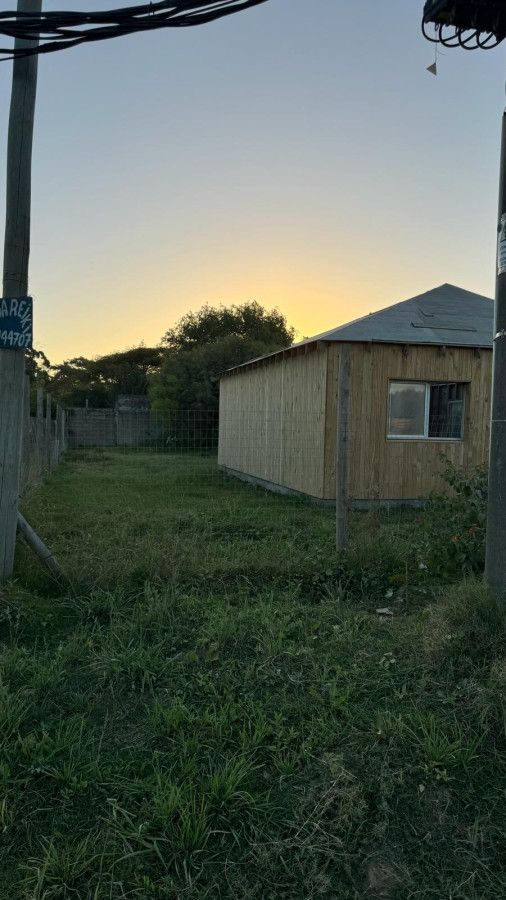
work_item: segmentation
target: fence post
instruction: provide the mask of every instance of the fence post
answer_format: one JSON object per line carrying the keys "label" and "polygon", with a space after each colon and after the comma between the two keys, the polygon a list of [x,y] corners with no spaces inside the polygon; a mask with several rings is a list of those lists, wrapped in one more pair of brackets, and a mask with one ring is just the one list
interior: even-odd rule
{"label": "fence post", "polygon": [[37,481],[42,477],[44,469],[44,408],[43,389],[38,386],[37,391],[36,422],[36,445],[37,459],[36,463],[37,475]]}
{"label": "fence post", "polygon": [[48,472],[50,470],[52,461],[51,456],[51,411],[52,407],[51,400],[51,393],[47,392],[46,395],[46,406],[45,429],[45,467]]}
{"label": "fence post", "polygon": [[57,464],[62,450],[61,433],[62,429],[61,428],[62,409],[58,404],[56,407],[55,434],[55,464]]}
{"label": "fence post", "polygon": [[351,366],[350,345],[346,343],[341,343],[340,350],[338,381],[337,408],[336,475],[336,549],[340,552],[345,546],[347,541],[348,497],[349,434],[350,381],[351,375]]}
{"label": "fence post", "polygon": [[30,456],[30,380],[28,375],[25,375],[24,382],[23,417],[22,434],[22,443],[21,472],[20,476],[21,494],[24,490],[29,480]]}
{"label": "fence post", "polygon": [[57,455],[57,438],[56,419],[53,419],[52,414],[52,406],[50,404],[48,425],[49,435],[49,460],[50,470],[57,464],[58,453]]}
{"label": "fence post", "polygon": [[67,431],[68,423],[67,414],[66,410],[62,408],[61,413],[61,452],[64,452],[67,448]]}

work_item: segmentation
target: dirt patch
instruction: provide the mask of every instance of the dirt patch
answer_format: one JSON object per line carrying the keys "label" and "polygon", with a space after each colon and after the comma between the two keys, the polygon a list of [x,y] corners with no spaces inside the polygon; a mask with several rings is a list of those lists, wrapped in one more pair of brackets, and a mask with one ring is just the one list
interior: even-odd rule
{"label": "dirt patch", "polygon": [[392,865],[385,861],[380,860],[370,861],[367,868],[366,885],[366,896],[373,898],[390,898],[394,889],[398,883],[398,877]]}

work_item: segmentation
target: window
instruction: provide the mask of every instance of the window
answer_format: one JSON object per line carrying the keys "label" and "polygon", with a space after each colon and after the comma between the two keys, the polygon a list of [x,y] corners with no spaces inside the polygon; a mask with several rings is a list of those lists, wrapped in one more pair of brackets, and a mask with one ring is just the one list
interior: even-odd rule
{"label": "window", "polygon": [[388,437],[399,439],[422,439],[461,440],[463,436],[464,406],[464,383],[435,383],[390,381],[389,386]]}

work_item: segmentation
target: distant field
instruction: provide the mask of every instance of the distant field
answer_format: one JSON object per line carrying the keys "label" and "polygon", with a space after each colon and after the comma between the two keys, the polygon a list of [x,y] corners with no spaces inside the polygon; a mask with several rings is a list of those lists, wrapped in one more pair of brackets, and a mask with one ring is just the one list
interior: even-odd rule
{"label": "distant field", "polygon": [[474,581],[440,585],[414,571],[411,515],[356,517],[349,551],[338,558],[334,551],[333,512],[237,483],[219,472],[214,459],[93,451],[73,454],[24,503],[24,513],[50,544],[69,580],[56,587],[20,544],[15,580],[0,596],[0,900],[181,900],[290,900],[384,898],[403,900],[498,900],[504,896],[505,696],[504,610]]}

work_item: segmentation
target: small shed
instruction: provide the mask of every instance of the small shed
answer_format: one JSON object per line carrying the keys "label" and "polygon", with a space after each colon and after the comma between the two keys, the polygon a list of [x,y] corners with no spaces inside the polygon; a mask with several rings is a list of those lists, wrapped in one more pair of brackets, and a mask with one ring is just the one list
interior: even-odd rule
{"label": "small shed", "polygon": [[336,496],[357,506],[383,502],[406,502],[426,498],[432,490],[443,491],[441,452],[456,465],[470,468],[488,459],[494,303],[489,298],[446,284],[275,353],[230,369],[220,375],[219,465],[230,473],[272,489],[302,494],[323,501],[336,502]]}

